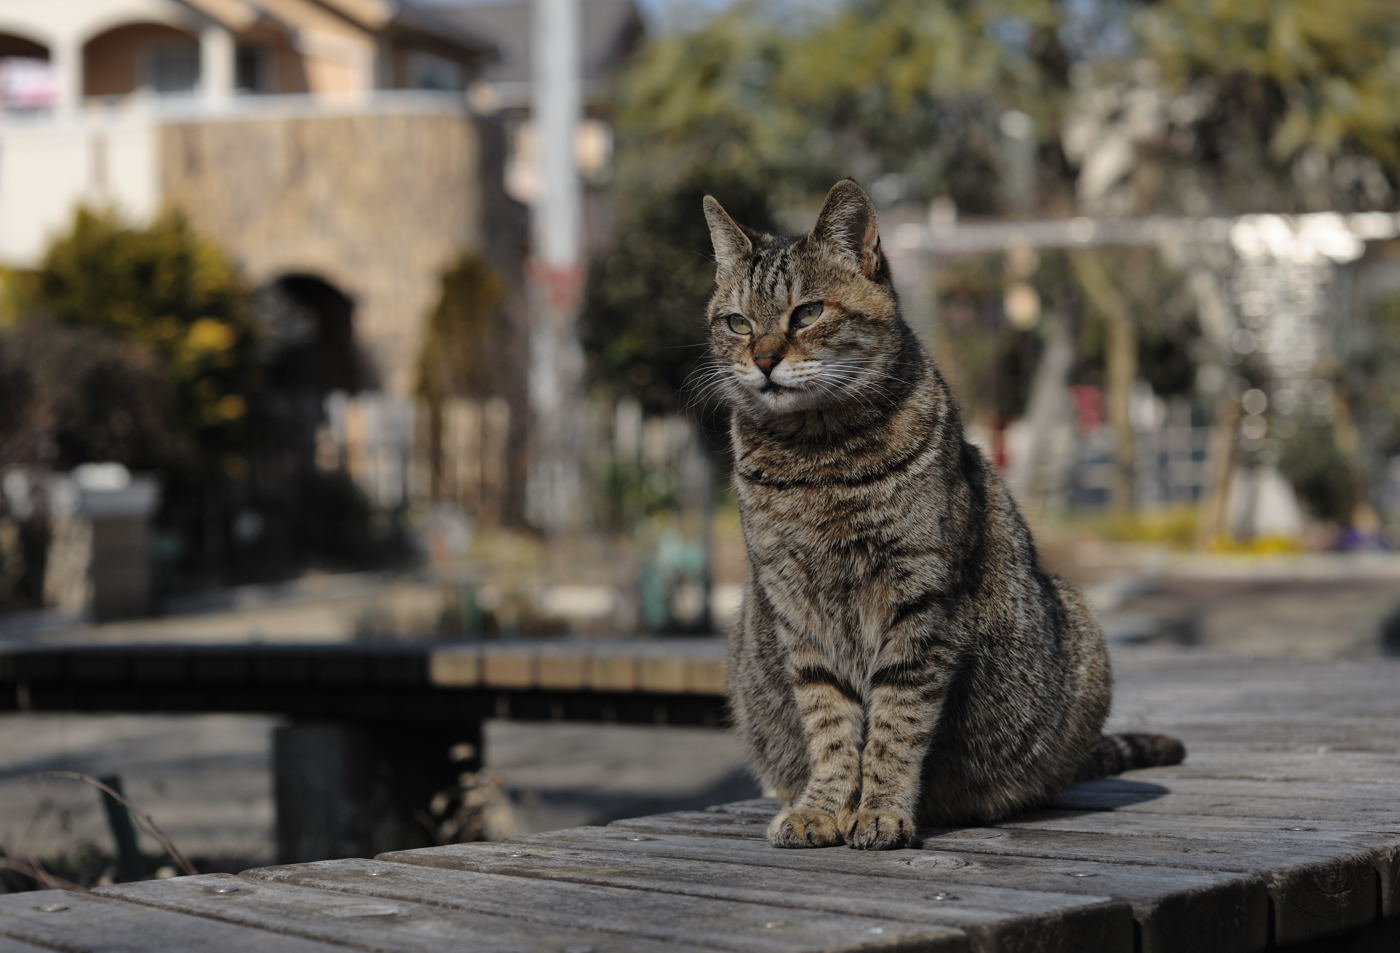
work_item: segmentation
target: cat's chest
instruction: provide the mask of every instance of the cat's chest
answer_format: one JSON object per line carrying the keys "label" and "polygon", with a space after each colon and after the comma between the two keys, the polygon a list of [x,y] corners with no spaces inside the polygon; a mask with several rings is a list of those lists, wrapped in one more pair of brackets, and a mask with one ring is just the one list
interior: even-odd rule
{"label": "cat's chest", "polygon": [[896,607],[952,575],[936,509],[917,494],[906,495],[894,487],[863,494],[788,490],[781,493],[741,494],[745,533],[755,578],[780,613],[809,632],[829,631],[847,637],[860,633],[879,639]]}

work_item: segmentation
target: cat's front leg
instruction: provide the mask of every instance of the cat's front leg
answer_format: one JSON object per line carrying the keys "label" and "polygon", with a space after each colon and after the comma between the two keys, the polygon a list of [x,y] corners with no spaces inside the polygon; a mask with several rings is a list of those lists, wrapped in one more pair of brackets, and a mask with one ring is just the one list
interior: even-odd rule
{"label": "cat's front leg", "polygon": [[864,719],[860,696],[851,684],[832,671],[811,647],[799,644],[790,660],[790,676],[793,693],[803,724],[811,770],[805,787],[792,803],[777,814],[768,828],[769,840],[778,847],[826,847],[843,841],[837,817],[858,801],[860,778],[860,748]]}
{"label": "cat's front leg", "polygon": [[858,849],[892,849],[906,847],[914,838],[923,764],[940,718],[954,668],[952,653],[947,646],[926,647],[920,640],[901,638],[897,633],[887,642],[878,666],[869,679],[866,698],[866,720],[859,804],[839,817],[843,836],[848,846]]}

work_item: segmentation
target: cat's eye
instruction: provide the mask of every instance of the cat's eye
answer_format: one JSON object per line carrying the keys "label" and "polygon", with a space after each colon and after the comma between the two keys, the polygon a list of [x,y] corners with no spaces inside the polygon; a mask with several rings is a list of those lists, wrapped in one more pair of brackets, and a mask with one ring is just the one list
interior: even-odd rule
{"label": "cat's eye", "polygon": [[726,319],[729,328],[733,333],[741,335],[748,335],[752,333],[752,327],[748,320],[741,315],[737,314],[729,314]]}
{"label": "cat's eye", "polygon": [[807,302],[794,309],[791,316],[790,325],[795,328],[804,328],[814,323],[822,315],[825,305],[821,302]]}

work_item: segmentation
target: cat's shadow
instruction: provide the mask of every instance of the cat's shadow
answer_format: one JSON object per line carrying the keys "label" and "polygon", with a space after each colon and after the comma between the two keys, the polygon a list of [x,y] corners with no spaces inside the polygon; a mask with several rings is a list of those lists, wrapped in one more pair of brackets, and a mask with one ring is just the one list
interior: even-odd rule
{"label": "cat's shadow", "polygon": [[1116,777],[1108,777],[1075,784],[1055,799],[1049,807],[1081,811],[1103,811],[1152,801],[1170,793],[1170,789],[1162,784]]}

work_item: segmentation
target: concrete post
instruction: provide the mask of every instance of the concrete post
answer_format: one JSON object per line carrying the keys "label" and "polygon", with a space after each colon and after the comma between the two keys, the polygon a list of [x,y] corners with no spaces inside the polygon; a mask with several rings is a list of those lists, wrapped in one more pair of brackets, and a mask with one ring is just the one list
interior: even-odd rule
{"label": "concrete post", "polygon": [[82,45],[76,37],[63,37],[53,44],[50,50],[51,63],[56,84],[55,109],[61,113],[71,113],[77,110],[82,103],[84,82],[83,55]]}
{"label": "concrete post", "polygon": [[582,404],[583,359],[576,326],[582,278],[581,253],[581,188],[574,149],[581,108],[579,0],[537,0],[534,6],[533,37],[533,109],[536,132],[539,191],[532,213],[532,259],[529,266],[531,443],[529,476],[526,497],[527,515],[537,527],[551,533],[563,532],[576,522],[581,477],[578,414]]}
{"label": "concrete post", "polygon": [[227,104],[234,94],[236,82],[236,44],[232,32],[222,25],[210,24],[202,30],[200,38],[200,65],[201,91],[206,103],[215,106]]}
{"label": "concrete post", "polygon": [[435,801],[451,806],[464,792],[461,775],[478,770],[482,756],[481,722],[466,720],[454,728],[435,723],[382,721],[363,723],[324,721],[296,721],[273,730],[273,753],[278,863],[297,863],[343,857],[371,857],[380,852],[432,846],[437,842],[433,824],[444,819]]}

